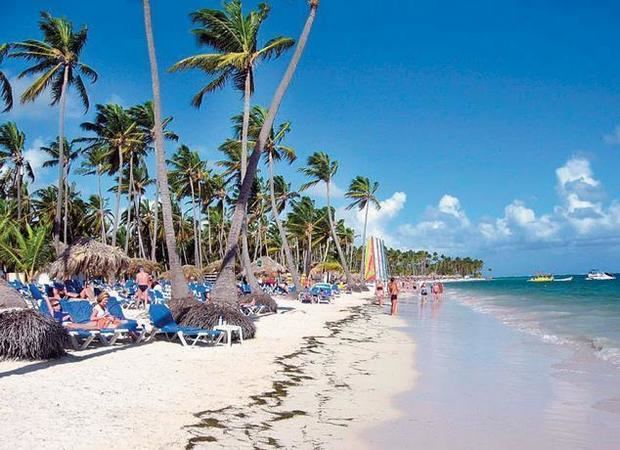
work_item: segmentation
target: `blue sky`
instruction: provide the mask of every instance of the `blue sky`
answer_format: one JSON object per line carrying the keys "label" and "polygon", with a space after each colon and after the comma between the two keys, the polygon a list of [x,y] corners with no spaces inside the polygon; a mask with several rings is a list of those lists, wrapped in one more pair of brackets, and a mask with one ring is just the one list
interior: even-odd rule
{"label": "blue sky", "polygon": [[[404,2],[395,0],[350,2],[323,0],[310,42],[278,118],[294,123],[288,143],[298,150],[299,160],[294,167],[281,169],[297,186],[302,180],[296,170],[315,149],[328,152],[341,162],[335,191],[344,190],[352,177],[361,173],[380,182],[384,209],[371,215],[371,230],[396,247],[436,249],[446,254],[481,257],[499,274],[521,274],[535,271],[584,272],[593,267],[620,271],[617,257],[620,240],[620,180],[617,174],[620,164],[620,64],[615,47],[620,40],[620,7],[611,2],[541,1]],[[36,26],[40,9],[89,26],[89,40],[82,58],[99,72],[100,80],[90,88],[92,104],[113,101],[128,106],[149,99],[150,85],[140,1],[108,0],[105,8],[79,0],[9,1],[0,20],[0,42],[41,37]],[[165,115],[174,115],[174,128],[184,142],[212,161],[219,158],[216,148],[230,133],[230,116],[241,111],[241,95],[229,87],[209,97],[199,111],[189,105],[190,98],[206,81],[201,73],[161,74]],[[183,1],[153,0],[154,22],[161,71],[181,58],[201,51],[190,36],[188,13],[202,7],[218,7],[220,1]],[[41,102],[0,115],[0,121],[15,120],[27,133],[31,159],[36,162],[38,144],[52,140],[57,132],[57,110]],[[277,35],[297,37],[307,12],[304,0],[276,0],[263,32],[262,41]],[[255,103],[268,103],[290,55],[259,67]],[[85,117],[75,100],[68,106],[67,135],[78,136],[80,122],[92,119],[92,109]],[[344,211],[344,198],[334,201],[350,222],[360,229],[360,217]],[[10,60],[2,68],[14,77],[25,65]],[[53,181],[56,173],[39,169],[37,185]],[[83,193],[93,193],[93,180],[76,178]],[[19,94],[26,83],[14,83]]]}

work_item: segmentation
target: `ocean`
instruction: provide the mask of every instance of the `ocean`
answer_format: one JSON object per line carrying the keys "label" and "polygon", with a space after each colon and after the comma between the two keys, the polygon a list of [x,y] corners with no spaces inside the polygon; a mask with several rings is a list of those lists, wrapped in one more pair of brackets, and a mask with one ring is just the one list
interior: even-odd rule
{"label": "ocean", "polygon": [[583,275],[575,275],[572,282],[531,283],[527,281],[528,277],[497,278],[493,280],[452,283],[448,287],[451,297],[477,311],[493,315],[508,325],[552,343],[571,346],[578,350],[592,352],[599,358],[611,363],[620,369],[620,280],[596,281],[587,281]]}

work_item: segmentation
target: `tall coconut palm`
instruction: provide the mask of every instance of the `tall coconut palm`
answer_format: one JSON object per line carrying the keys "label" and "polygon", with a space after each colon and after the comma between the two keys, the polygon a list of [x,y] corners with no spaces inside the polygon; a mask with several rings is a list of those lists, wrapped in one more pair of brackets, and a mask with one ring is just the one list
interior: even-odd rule
{"label": "tall coconut palm", "polygon": [[[279,216],[280,211],[277,205],[275,192],[274,175],[274,163],[280,161],[284,161],[291,164],[296,160],[296,154],[294,149],[283,144],[284,139],[291,129],[291,122],[285,122],[278,125],[275,130],[271,128],[267,141],[263,150],[266,156],[269,172],[269,181],[272,213],[278,229],[284,252],[286,265],[292,276],[293,282],[296,288],[296,292],[300,292],[302,287],[296,266],[285,231]],[[249,126],[249,136],[253,143],[257,140],[267,115],[267,109],[257,105],[252,108]],[[241,128],[241,119],[238,115],[235,119],[237,129]]]}
{"label": "tall coconut palm", "polygon": [[344,195],[353,201],[345,209],[350,210],[355,207],[359,210],[364,210],[364,222],[362,238],[362,248],[360,272],[362,283],[364,283],[364,265],[366,250],[366,239],[368,216],[369,207],[372,204],[376,210],[380,210],[381,206],[376,196],[379,186],[379,182],[372,182],[366,177],[358,176],[351,181],[348,191]]}
{"label": "tall coconut palm", "polygon": [[[94,133],[95,137],[86,137],[78,140],[90,143],[89,149],[105,149],[108,156],[108,173],[112,175],[116,173],[122,174],[127,155],[132,153],[135,148],[144,148],[144,135],[126,109],[119,105],[113,104],[100,105],[96,105],[97,113],[94,121],[81,123],[81,129]],[[116,194],[116,201],[112,245],[116,246],[118,229],[120,217],[120,203],[122,176],[118,176]]]}
{"label": "tall coconut palm", "polygon": [[[240,178],[244,179],[247,168],[247,155],[248,131],[251,97],[254,90],[254,69],[259,62],[278,57],[294,44],[294,40],[281,36],[271,39],[262,48],[258,49],[258,37],[261,25],[269,14],[269,7],[262,2],[257,11],[251,11],[248,15],[243,14],[241,0],[232,0],[223,4],[223,10],[202,9],[191,14],[192,21],[200,27],[193,30],[199,44],[208,46],[214,49],[216,53],[195,55],[184,59],[175,64],[170,70],[174,71],[198,68],[213,76],[212,80],[196,94],[192,102],[196,108],[200,106],[205,94],[221,88],[231,79],[236,88],[244,93],[243,126],[241,136],[241,155]],[[247,218],[242,226],[242,259],[252,289],[258,289],[258,284],[251,273],[247,239]]]}
{"label": "tall coconut palm", "polygon": [[[72,163],[81,155],[81,149],[75,147],[75,141],[68,141],[65,137],[63,145],[65,156],[64,160],[65,164],[65,168],[63,171],[63,196],[64,200],[63,211],[63,242],[67,242],[68,222],[67,224],[68,210],[68,203],[69,175]],[[48,145],[41,147],[41,150],[48,154],[50,158],[42,164],[44,168],[55,167],[59,164],[59,157],[60,153],[58,139]]]}
{"label": "tall coconut palm", "polygon": [[0,169],[6,170],[6,176],[12,179],[12,186],[16,194],[17,206],[17,220],[21,223],[22,215],[22,197],[23,179],[25,174],[31,181],[34,181],[34,174],[30,162],[24,158],[25,133],[19,130],[14,122],[8,122],[0,126]]}
{"label": "tall coconut palm", "polygon": [[106,223],[110,221],[112,216],[111,210],[107,208],[107,199],[102,197],[99,195],[90,195],[87,202],[85,204],[86,209],[85,210],[81,222],[81,228],[91,231],[95,234],[99,234],[105,237]]}
{"label": "tall coconut palm", "polygon": [[326,191],[327,211],[327,215],[334,243],[336,247],[340,261],[346,276],[348,286],[353,288],[353,281],[348,266],[347,262],[341,247],[339,238],[336,232],[333,215],[330,203],[330,188],[333,178],[338,168],[338,163],[330,159],[329,155],[323,152],[316,152],[308,157],[307,166],[299,170],[311,180],[300,187],[302,191],[320,183],[324,183]]}
{"label": "tall coconut palm", "polygon": [[[103,174],[109,171],[108,150],[105,146],[103,147],[91,147],[85,154],[85,158],[82,162],[81,166],[77,169],[76,173],[80,175],[97,175],[97,180],[98,198],[102,199],[101,178]],[[100,216],[99,220],[101,224],[100,230],[102,243],[107,244],[106,217],[103,202],[99,202],[100,207],[101,207],[99,212]]]}
{"label": "tall coconut palm", "polygon": [[144,21],[150,66],[152,85],[154,122],[153,133],[156,159],[157,181],[161,198],[165,239],[169,263],[172,295],[171,306],[179,312],[183,305],[191,296],[183,274],[177,250],[172,213],[172,205],[167,175],[166,159],[162,121],[159,76],[151,16],[150,0],[143,0]]}
{"label": "tall coconut palm", "polygon": [[292,202],[292,206],[286,224],[287,229],[301,242],[305,242],[306,247],[305,254],[305,258],[303,258],[303,266],[305,274],[308,275],[311,268],[312,260],[312,253],[315,236],[316,228],[323,218],[323,217],[316,208],[313,200],[305,196],[300,199]]}
{"label": "tall coconut palm", "polygon": [[189,196],[192,210],[194,237],[194,259],[195,263],[198,267],[202,266],[200,251],[201,246],[199,230],[202,226],[198,218],[197,209],[197,200],[200,198],[197,191],[202,176],[206,168],[206,164],[200,157],[199,152],[190,150],[186,145],[181,145],[173,156],[171,160],[168,161],[170,166],[169,174],[170,178],[170,183],[177,196],[181,197],[185,197]]}
{"label": "tall coconut palm", "polygon": [[292,57],[285,73],[276,90],[266,118],[251,155],[249,159],[247,171],[240,188],[240,195],[235,207],[228,236],[227,246],[221,269],[213,290],[213,299],[230,303],[237,302],[233,294],[235,285],[234,260],[250,194],[251,189],[262,152],[282,101],[291,81],[303,53],[315,19],[319,4],[319,0],[309,0],[309,13]]}
{"label": "tall coconut palm", "polygon": [[19,57],[36,63],[19,74],[19,78],[31,75],[42,74],[23,93],[21,97],[22,103],[35,101],[49,86],[52,99],[52,105],[59,104],[59,158],[58,195],[53,233],[56,252],[60,251],[59,245],[62,201],[64,161],[64,127],[66,100],[66,94],[69,87],[75,87],[86,112],[89,107],[89,101],[82,75],[88,78],[93,84],[97,79],[97,74],[92,68],[80,61],[80,56],[87,39],[87,29],[84,25],[80,30],[74,32],[72,23],[66,19],[53,17],[48,13],[42,11],[39,27],[43,34],[43,40],[28,40],[12,44],[13,51],[8,54],[12,57]]}
{"label": "tall coconut palm", "polygon": [[[145,135],[146,139],[145,143],[150,149],[153,145],[155,140],[155,118],[153,104],[152,100],[130,108],[129,112]],[[153,231],[151,243],[151,260],[156,261],[156,256],[155,254],[157,246],[154,240],[158,233],[159,213],[158,215],[159,201],[159,185],[156,183],[153,217]],[[167,117],[162,120],[161,128],[165,139],[174,141],[178,141],[178,135],[172,131],[167,129],[168,126],[173,119],[172,117]]]}
{"label": "tall coconut palm", "polygon": [[[12,89],[8,77],[0,70],[0,98],[4,103],[5,106],[2,112],[7,112],[12,108],[13,104],[13,98]],[[8,53],[9,49],[9,44],[0,44],[0,65]]]}

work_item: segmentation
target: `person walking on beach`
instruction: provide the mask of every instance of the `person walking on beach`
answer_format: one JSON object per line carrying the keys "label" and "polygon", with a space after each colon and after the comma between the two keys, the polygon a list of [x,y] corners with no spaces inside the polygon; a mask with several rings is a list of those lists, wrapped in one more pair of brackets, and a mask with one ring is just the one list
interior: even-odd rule
{"label": "person walking on beach", "polygon": [[396,283],[394,278],[392,277],[388,285],[388,290],[390,295],[391,303],[391,315],[393,315],[397,314],[398,306],[398,298],[399,288],[397,283]]}
{"label": "person walking on beach", "polygon": [[148,295],[147,291],[151,282],[151,278],[149,274],[145,271],[143,267],[140,267],[138,272],[136,276],[136,282],[138,286],[138,290],[136,294],[136,299],[137,307],[140,308],[141,301],[145,302],[144,303],[144,307],[146,308],[148,301]]}
{"label": "person walking on beach", "polygon": [[383,289],[383,284],[381,280],[379,278],[376,283],[375,294],[377,298],[379,306],[383,306],[384,293]]}

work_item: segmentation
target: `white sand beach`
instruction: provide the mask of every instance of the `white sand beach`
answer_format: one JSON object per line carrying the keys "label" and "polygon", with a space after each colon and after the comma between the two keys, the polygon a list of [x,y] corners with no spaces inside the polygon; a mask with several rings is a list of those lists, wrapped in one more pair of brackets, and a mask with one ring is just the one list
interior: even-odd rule
{"label": "white sand beach", "polygon": [[58,362],[0,362],[0,420],[3,425],[2,448],[182,448],[189,444],[199,447],[206,444],[233,447],[262,446],[275,443],[289,448],[322,445],[330,447],[362,448],[363,430],[399,416],[394,400],[399,393],[411,389],[414,382],[413,341],[398,328],[405,325],[400,318],[392,317],[364,300],[369,294],[341,296],[331,305],[312,305],[280,300],[281,313],[259,318],[257,338],[236,345],[187,349],[176,343],[158,341],[138,346],[120,345],[72,353]]}

